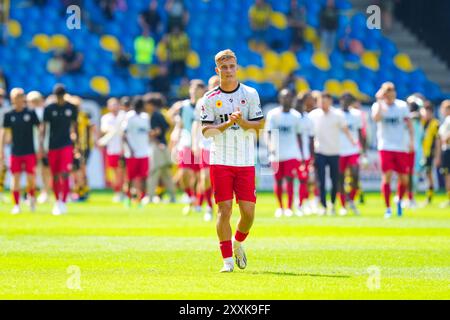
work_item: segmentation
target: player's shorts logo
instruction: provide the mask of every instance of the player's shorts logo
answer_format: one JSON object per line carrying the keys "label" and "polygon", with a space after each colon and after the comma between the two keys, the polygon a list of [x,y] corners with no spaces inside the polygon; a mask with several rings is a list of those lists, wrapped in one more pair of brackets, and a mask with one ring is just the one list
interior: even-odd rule
{"label": "player's shorts logo", "polygon": [[68,118],[69,117],[72,115],[72,111],[70,109],[66,109],[68,110],[65,110],[65,114]]}
{"label": "player's shorts logo", "polygon": [[25,122],[29,122],[31,119],[30,115],[29,114],[25,114],[23,118]]}
{"label": "player's shorts logo", "polygon": [[221,100],[217,100],[216,102],[216,106],[217,108],[221,108],[223,104]]}

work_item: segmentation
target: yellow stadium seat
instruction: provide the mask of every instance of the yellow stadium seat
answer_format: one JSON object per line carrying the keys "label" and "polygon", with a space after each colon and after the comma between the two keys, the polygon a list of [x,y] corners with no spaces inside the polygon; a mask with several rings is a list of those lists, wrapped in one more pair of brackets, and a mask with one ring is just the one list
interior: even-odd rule
{"label": "yellow stadium seat", "polygon": [[8,32],[11,37],[16,38],[20,37],[22,33],[22,29],[20,24],[18,21],[14,20],[9,20],[8,23]]}
{"label": "yellow stadium seat", "polygon": [[91,77],[90,84],[91,89],[98,93],[102,95],[109,95],[110,91],[110,87],[108,79],[102,76],[96,76],[92,78]]}
{"label": "yellow stadium seat", "polygon": [[363,54],[361,57],[361,64],[365,67],[369,69],[374,71],[378,71],[379,69],[379,65],[378,56],[373,52],[367,51],[363,53]]}
{"label": "yellow stadium seat", "polygon": [[295,85],[297,93],[303,93],[310,90],[310,88],[309,84],[306,79],[302,78],[300,78],[296,80]]}
{"label": "yellow stadium seat", "polygon": [[312,43],[315,42],[318,38],[317,34],[316,29],[310,26],[306,26],[304,33],[304,37],[305,41]]}
{"label": "yellow stadium seat", "polygon": [[293,71],[297,70],[299,68],[299,64],[295,55],[292,51],[286,51],[281,54],[280,59],[281,64],[280,62],[281,71],[285,74],[289,74]]}
{"label": "yellow stadium seat", "polygon": [[239,81],[243,82],[247,80],[247,77],[246,68],[241,66],[238,66],[237,71],[237,77]]}
{"label": "yellow stadium seat", "polygon": [[283,13],[279,12],[272,12],[270,19],[271,19],[271,24],[278,29],[286,29],[287,27],[287,20],[286,16]]}
{"label": "yellow stadium seat", "polygon": [[37,34],[33,37],[32,41],[32,45],[36,47],[42,52],[47,52],[51,49],[51,45],[50,38],[45,34]]}
{"label": "yellow stadium seat", "polygon": [[114,52],[118,51],[120,47],[120,44],[118,40],[115,36],[109,35],[103,35],[100,39],[100,45],[103,49],[107,51]]}
{"label": "yellow stadium seat", "polygon": [[361,94],[358,87],[357,83],[352,80],[344,80],[342,83],[342,90],[350,93],[357,97],[359,97]]}
{"label": "yellow stadium seat", "polygon": [[342,86],[340,82],[338,80],[334,79],[330,79],[326,81],[324,85],[324,90],[328,92],[333,96],[336,97],[340,97],[342,93]]}
{"label": "yellow stadium seat", "polygon": [[130,75],[136,78],[139,77],[139,73],[140,73],[139,69],[137,65],[133,64],[134,65],[130,65],[129,69],[129,73],[132,74]]}
{"label": "yellow stadium seat", "polygon": [[192,69],[195,69],[199,67],[200,65],[200,59],[198,54],[194,51],[190,51],[187,58],[187,66]]}
{"label": "yellow stadium seat", "polygon": [[410,72],[414,70],[415,69],[410,58],[407,54],[402,53],[398,53],[394,58],[394,63],[396,66],[398,68],[403,71],[408,72]]}
{"label": "yellow stadium seat", "polygon": [[265,81],[265,77],[263,71],[258,67],[254,65],[249,65],[246,69],[247,75],[247,79],[253,81],[258,82],[256,83],[261,83]]}
{"label": "yellow stadium seat", "polygon": [[312,61],[313,65],[314,65],[319,69],[324,71],[328,71],[330,68],[331,67],[328,55],[325,53],[321,51],[317,51],[313,54]]}
{"label": "yellow stadium seat", "polygon": [[268,68],[275,69],[277,69],[278,68],[280,63],[280,59],[277,53],[271,50],[266,50],[266,51],[262,53],[262,57],[264,66]]}
{"label": "yellow stadium seat", "polygon": [[69,42],[69,41],[65,35],[60,34],[56,34],[50,37],[50,45],[52,49],[61,50],[65,49],[67,46]]}
{"label": "yellow stadium seat", "polygon": [[147,73],[150,78],[153,78],[157,76],[159,72],[159,67],[156,65],[153,64],[148,67]]}

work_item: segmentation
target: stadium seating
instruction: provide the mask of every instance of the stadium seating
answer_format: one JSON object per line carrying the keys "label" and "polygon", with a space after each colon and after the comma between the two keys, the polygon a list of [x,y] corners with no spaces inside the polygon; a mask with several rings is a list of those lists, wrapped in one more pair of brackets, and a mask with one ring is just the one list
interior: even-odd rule
{"label": "stadium seating", "polygon": [[[337,0],[336,5],[340,10],[338,38],[343,35],[347,27],[351,27],[351,37],[361,41],[365,50],[362,55],[343,53],[336,49],[329,56],[320,51],[319,13],[326,0],[301,0],[307,11],[304,47],[296,53],[289,52],[290,31],[287,25],[287,16],[290,0],[268,0],[272,7],[271,26],[268,32],[268,42],[274,45],[273,49],[262,53],[250,49],[249,42],[251,35],[247,13],[254,0],[231,1],[221,0],[184,0],[191,17],[187,27],[192,49],[187,62],[189,76],[207,80],[213,73],[214,64],[213,57],[218,50],[228,47],[237,52],[240,66],[239,80],[254,83],[263,91],[263,96],[269,100],[276,99],[276,91],[282,83],[282,77],[294,72],[304,79],[296,85],[301,89],[328,89],[336,96],[346,89],[350,89],[362,97],[372,97],[382,81],[391,80],[399,87],[400,98],[412,91],[425,92],[433,100],[443,96],[438,86],[428,80],[423,72],[415,67],[407,55],[399,52],[394,44],[377,30],[366,29],[366,17],[361,13],[353,14],[349,0]],[[82,96],[98,96],[143,93],[148,87],[148,79],[137,78],[137,69],[133,66],[123,75],[117,75],[112,53],[122,46],[126,53],[134,54],[133,39],[141,32],[137,22],[138,13],[148,6],[148,1],[127,1],[128,10],[115,12],[113,21],[105,18],[96,1],[86,0],[83,9],[97,27],[90,27],[84,20],[80,30],[71,30],[65,27],[67,16],[60,0],[49,0],[44,8],[35,6],[21,7],[17,1],[11,2],[11,20],[8,26],[10,37],[8,45],[0,47],[1,66],[7,74],[12,85],[20,85],[30,89],[36,89],[48,94],[54,83],[64,80]],[[53,51],[63,48],[69,40],[84,56],[84,64],[81,74],[58,77],[47,71],[47,63]],[[164,61],[166,56],[165,47],[158,46],[154,61]],[[33,68],[33,77],[19,70],[13,73],[10,65]],[[158,2],[162,20],[167,21],[162,2]],[[41,21],[45,9],[45,22]],[[155,74],[153,67],[151,74]]]}

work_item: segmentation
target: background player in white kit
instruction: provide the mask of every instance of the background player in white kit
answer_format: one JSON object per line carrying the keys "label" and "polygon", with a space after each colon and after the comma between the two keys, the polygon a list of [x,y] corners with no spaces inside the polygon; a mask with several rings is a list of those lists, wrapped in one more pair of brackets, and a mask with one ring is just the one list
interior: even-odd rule
{"label": "background player in white kit", "polygon": [[[349,207],[356,215],[360,214],[354,202],[359,185],[359,157],[362,150],[365,150],[365,139],[363,138],[362,129],[363,124],[362,119],[362,115],[360,111],[354,108],[350,108],[351,106],[356,100],[350,93],[344,93],[340,99],[341,109],[351,135],[357,144],[353,144],[344,133],[341,132],[339,141],[340,145],[339,172],[339,190],[341,205],[340,215],[347,215],[347,198],[348,200]],[[345,179],[347,170],[350,171],[351,181],[350,192],[347,194],[345,190]]]}
{"label": "background player in white kit", "polygon": [[408,185],[408,176],[410,163],[409,158],[409,153],[414,151],[414,143],[413,130],[409,116],[409,110],[405,101],[396,99],[396,92],[394,84],[390,82],[384,82],[376,95],[377,102],[372,105],[372,118],[377,124],[377,141],[380,159],[382,174],[382,192],[384,196],[386,207],[385,217],[390,218],[392,214],[390,203],[390,197],[391,189],[390,185],[393,171],[398,174],[398,181],[397,194],[399,200],[397,204],[397,214],[400,218],[402,214],[402,199]]}
{"label": "background player in white kit", "polygon": [[124,173],[121,165],[120,164],[121,158],[123,154],[122,141],[122,124],[125,119],[125,112],[120,109],[120,104],[118,98],[110,98],[107,102],[107,107],[109,112],[102,116],[100,128],[102,136],[99,140],[99,145],[106,146],[106,164],[108,169],[112,170],[113,174],[111,183],[115,194],[114,195],[113,202],[120,202],[122,199],[122,186]]}
{"label": "background player in white kit", "polygon": [[[205,94],[205,103],[201,114],[202,126],[202,133],[206,138],[213,137],[210,160],[211,164],[210,171],[215,200],[218,206],[217,232],[224,264],[220,272],[232,272],[234,268],[233,257],[233,251],[239,268],[244,269],[248,263],[241,243],[246,239],[254,220],[256,196],[255,175],[255,131],[263,127],[263,116],[257,91],[238,82],[236,73],[237,69],[237,59],[235,53],[228,49],[218,53],[215,57],[216,71],[220,78],[220,87]],[[238,203],[241,215],[239,219],[233,243],[231,242],[232,232],[230,222],[232,211],[232,202],[235,194]]]}
{"label": "background player in white kit", "polygon": [[146,181],[148,176],[149,168],[150,140],[150,119],[147,113],[143,111],[144,109],[144,100],[139,96],[133,99],[132,104],[133,110],[127,112],[125,120],[123,123],[123,133],[124,152],[126,160],[126,165],[128,181],[127,196],[128,196],[127,205],[131,206],[131,188],[134,183],[139,195],[139,206],[145,196],[146,188]]}
{"label": "background player in white kit", "polygon": [[[302,154],[302,139],[301,114],[292,107],[292,102],[295,94],[289,89],[286,88],[281,90],[278,96],[280,106],[268,111],[265,129],[267,133],[267,143],[269,151],[269,157],[274,173],[274,191],[277,198],[279,207],[275,212],[275,217],[280,218],[283,214],[289,217],[293,215],[292,207],[294,198],[294,178],[296,177],[300,159],[303,159]],[[286,181],[286,189],[288,197],[288,204],[284,210],[282,197],[283,195],[283,182]]]}
{"label": "background player in white kit", "polygon": [[[200,159],[199,168],[200,166],[200,174],[198,183],[198,192],[202,193],[204,198],[207,202],[207,207],[205,211],[204,218],[205,221],[211,221],[213,216],[212,203],[212,189],[210,175],[210,153],[212,138],[205,138],[201,132],[201,120],[200,118],[205,97],[198,100],[195,109],[195,120],[192,129],[192,150],[195,157]],[[208,80],[208,91],[218,87],[220,83],[220,79],[216,74]]]}
{"label": "background player in white kit", "polygon": [[299,181],[299,196],[297,216],[308,215],[317,209],[319,201],[317,196],[310,204],[309,195],[309,184],[310,180],[315,193],[317,189],[315,181],[312,159],[313,160],[312,154],[314,153],[314,127],[313,123],[305,109],[307,108],[311,108],[311,105],[315,104],[315,100],[309,92],[304,94],[298,94],[293,102],[293,107],[300,113],[301,117],[300,119],[302,131],[301,137],[302,141],[302,147],[301,158],[298,164],[297,173]]}

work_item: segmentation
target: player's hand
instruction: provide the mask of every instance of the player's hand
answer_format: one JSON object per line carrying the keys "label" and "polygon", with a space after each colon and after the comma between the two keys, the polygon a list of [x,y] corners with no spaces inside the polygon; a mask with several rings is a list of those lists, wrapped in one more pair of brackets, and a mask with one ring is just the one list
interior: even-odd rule
{"label": "player's hand", "polygon": [[385,94],[385,92],[383,88],[380,88],[375,95],[375,98],[378,100],[382,100],[384,98]]}
{"label": "player's hand", "polygon": [[242,113],[238,107],[237,110],[238,111],[233,112],[230,117],[233,121],[239,124],[240,124],[240,123],[242,119]]}
{"label": "player's hand", "polygon": [[412,141],[409,145],[409,152],[414,152],[415,149],[414,144]]}

